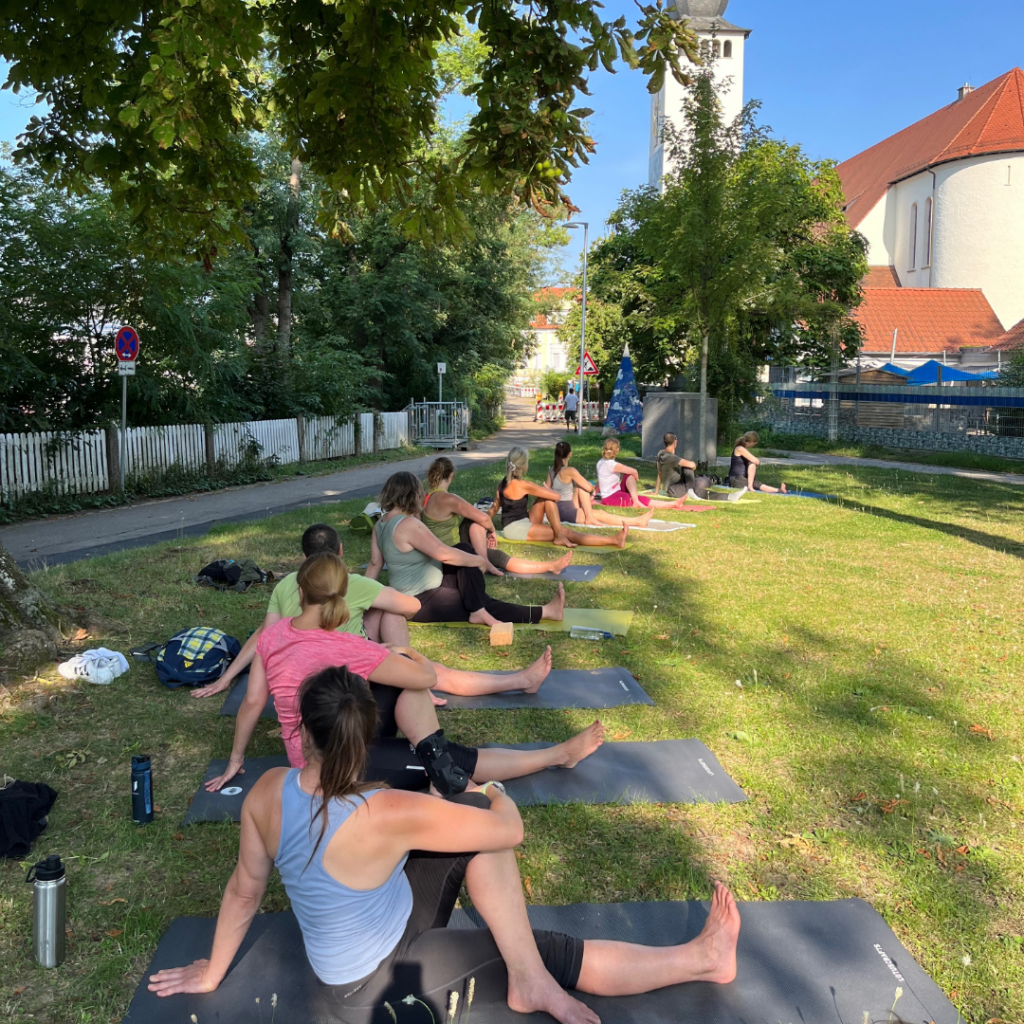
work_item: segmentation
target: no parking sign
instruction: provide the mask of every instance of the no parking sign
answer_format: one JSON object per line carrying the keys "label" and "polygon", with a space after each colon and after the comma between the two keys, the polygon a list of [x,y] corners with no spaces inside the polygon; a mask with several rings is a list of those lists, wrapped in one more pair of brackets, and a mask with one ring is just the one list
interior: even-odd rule
{"label": "no parking sign", "polygon": [[135,361],[138,357],[140,346],[140,340],[136,331],[131,326],[123,326],[118,332],[115,339],[115,351],[117,356],[120,376],[129,376],[135,374]]}

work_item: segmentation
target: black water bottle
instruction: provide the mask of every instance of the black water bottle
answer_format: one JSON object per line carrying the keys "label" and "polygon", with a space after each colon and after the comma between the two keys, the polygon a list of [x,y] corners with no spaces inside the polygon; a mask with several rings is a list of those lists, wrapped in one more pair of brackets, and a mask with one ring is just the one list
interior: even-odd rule
{"label": "black water bottle", "polygon": [[151,822],[154,818],[152,784],[151,755],[140,755],[132,755],[131,770],[132,796],[132,816],[134,824],[141,825]]}

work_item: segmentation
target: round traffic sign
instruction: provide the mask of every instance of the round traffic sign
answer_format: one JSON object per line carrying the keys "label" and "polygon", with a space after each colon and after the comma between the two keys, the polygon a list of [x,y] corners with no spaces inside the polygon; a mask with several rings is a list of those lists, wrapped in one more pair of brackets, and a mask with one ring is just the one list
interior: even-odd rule
{"label": "round traffic sign", "polygon": [[131,326],[124,326],[118,331],[115,341],[115,346],[117,357],[121,362],[130,362],[135,360],[139,353],[140,341],[137,333]]}

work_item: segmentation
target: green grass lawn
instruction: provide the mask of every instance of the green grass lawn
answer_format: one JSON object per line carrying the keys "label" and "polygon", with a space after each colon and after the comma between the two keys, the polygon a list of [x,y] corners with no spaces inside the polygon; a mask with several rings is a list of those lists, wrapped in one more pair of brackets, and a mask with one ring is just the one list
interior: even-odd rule
{"label": "green grass lawn", "polygon": [[[518,633],[512,649],[491,650],[486,632],[417,628],[414,643],[449,664],[497,669],[526,663],[551,642],[555,667],[624,665],[640,680],[657,704],[603,712],[610,740],[700,737],[751,798],[740,805],[528,808],[520,864],[529,901],[546,904],[707,898],[712,877],[727,880],[741,900],[866,898],[972,1022],[1024,1022],[1023,766],[1017,680],[1022,665],[1021,560],[1024,556],[1024,491],[1009,486],[867,469],[785,467],[789,484],[841,496],[839,502],[769,498],[692,517],[698,529],[666,535],[635,534],[625,552],[576,556],[606,565],[596,583],[568,585],[571,606],[635,609],[630,636],[592,645],[558,634]],[[15,862],[0,866],[0,1020],[118,1022],[164,928],[179,914],[214,915],[236,854],[237,828],[229,824],[178,825],[210,758],[228,756],[234,719],[218,717],[219,696],[205,702],[161,688],[148,667],[136,667],[108,688],[66,683],[52,669],[0,692],[0,772],[48,783],[61,793],[46,833],[33,851],[69,856],[69,956],[61,971],[37,970],[30,955],[30,887]],[[299,565],[298,536],[314,515],[341,524],[366,503],[364,499],[216,529],[207,535],[46,570],[34,577],[55,599],[100,614],[110,625],[89,642],[125,649],[199,623],[219,625],[242,639],[262,619],[268,588],[237,594],[196,588],[189,578],[213,556],[253,557],[264,567],[289,571]],[[584,711],[446,712],[441,723],[460,741],[563,739],[593,719]],[[153,754],[157,821],[141,830],[130,822],[129,759],[139,751]],[[552,582],[490,581],[494,594],[536,603],[552,593]],[[455,489],[472,499],[493,492],[498,466],[459,473]],[[251,754],[282,753],[271,723],[259,724]],[[367,561],[368,540],[342,531],[350,564]],[[275,875],[263,908],[283,909],[288,902]],[[576,454],[583,471],[593,472],[596,441]],[[548,456],[534,453],[533,477],[540,478]]]}

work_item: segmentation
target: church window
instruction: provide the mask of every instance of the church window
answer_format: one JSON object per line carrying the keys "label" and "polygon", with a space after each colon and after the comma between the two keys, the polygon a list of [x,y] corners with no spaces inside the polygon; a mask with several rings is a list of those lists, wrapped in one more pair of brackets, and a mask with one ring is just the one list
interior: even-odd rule
{"label": "church window", "polygon": [[933,207],[933,202],[931,198],[927,198],[925,205],[924,246],[924,256],[923,267],[929,267],[931,263],[932,231]]}
{"label": "church window", "polygon": [[724,42],[724,58],[732,58],[733,54],[733,49],[732,42],[728,40]]}
{"label": "church window", "polygon": [[910,228],[908,254],[909,258],[909,269],[913,271],[916,267],[917,232],[918,222],[918,207],[915,202],[911,208]]}

